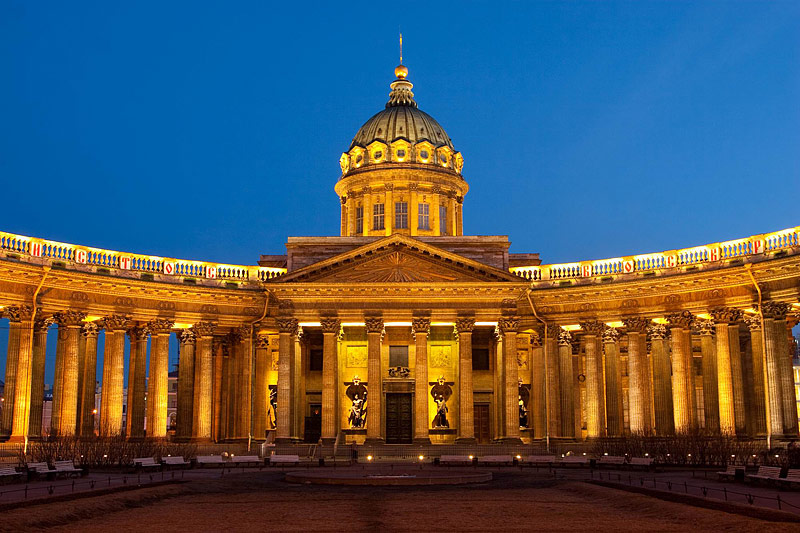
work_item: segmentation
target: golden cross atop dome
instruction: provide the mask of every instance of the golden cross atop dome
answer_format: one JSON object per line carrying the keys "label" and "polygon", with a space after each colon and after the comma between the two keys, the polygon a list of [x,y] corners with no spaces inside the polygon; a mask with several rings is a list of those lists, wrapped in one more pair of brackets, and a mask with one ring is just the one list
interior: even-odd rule
{"label": "golden cross atop dome", "polygon": [[395,74],[398,79],[405,79],[408,73],[408,69],[403,64],[403,57],[402,46],[403,44],[402,33],[399,33],[399,45],[400,59],[400,63],[395,70]]}

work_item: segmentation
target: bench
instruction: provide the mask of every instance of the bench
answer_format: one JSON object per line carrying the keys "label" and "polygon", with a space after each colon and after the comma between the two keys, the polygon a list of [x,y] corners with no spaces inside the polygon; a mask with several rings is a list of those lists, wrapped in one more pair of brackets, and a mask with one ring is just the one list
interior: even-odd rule
{"label": "bench", "polygon": [[442,455],[439,459],[439,465],[470,465],[473,463],[473,459],[471,456],[463,455]]}
{"label": "bench", "polygon": [[263,465],[264,461],[258,456],[232,456],[230,460],[230,464],[238,466],[248,465]]}
{"label": "bench", "polygon": [[574,465],[581,466],[589,465],[590,462],[588,457],[584,456],[566,456],[559,461],[562,466]]}
{"label": "bench", "polygon": [[83,470],[75,467],[73,461],[66,460],[68,461],[56,461],[54,464],[54,468],[56,476],[71,477],[77,477],[83,474]]}
{"label": "bench", "polygon": [[198,456],[195,461],[198,467],[215,466],[224,466],[224,462],[222,456],[212,455],[207,456]]}
{"label": "bench", "polygon": [[514,461],[513,456],[509,455],[489,455],[487,456],[483,456],[478,458],[478,464],[489,465],[512,465]]}
{"label": "bench", "polygon": [[51,469],[49,465],[45,462],[35,462],[27,464],[27,470],[29,478],[35,476],[37,477],[42,476],[48,476],[56,473],[56,469]]}
{"label": "bench", "polygon": [[162,462],[164,466],[173,467],[187,467],[191,464],[184,460],[183,456],[168,456],[166,457],[162,457]]}
{"label": "bench", "polygon": [[0,480],[12,479],[15,480],[22,477],[22,473],[17,471],[15,467],[11,466],[4,466],[0,468]]}
{"label": "bench", "polygon": [[760,466],[756,474],[747,475],[746,478],[751,480],[762,481],[777,481],[780,479],[781,467]]}
{"label": "bench", "polygon": [[269,456],[269,466],[284,465],[295,465],[299,464],[300,460],[298,455],[285,454],[283,455],[278,454]]}
{"label": "bench", "polygon": [[796,486],[800,486],[800,469],[789,469],[786,477],[780,480],[781,483],[786,485],[790,487]]}
{"label": "bench", "polygon": [[617,456],[603,455],[598,458],[597,463],[598,466],[603,466],[607,465],[616,466],[623,466],[627,459],[623,456]]}
{"label": "bench", "polygon": [[531,455],[524,458],[523,464],[534,466],[548,466],[552,465],[556,463],[556,457],[553,455]]}
{"label": "bench", "polygon": [[720,480],[735,480],[738,471],[744,468],[741,467],[737,468],[736,465],[728,464],[725,471],[717,472],[718,476]]}
{"label": "bench", "polygon": [[144,457],[140,458],[136,458],[133,460],[135,469],[138,470],[143,470],[154,469],[156,470],[161,469],[161,464],[156,461],[154,457]]}
{"label": "bench", "polygon": [[654,463],[653,458],[649,457],[631,457],[628,464],[632,468],[636,467],[640,467],[644,469],[648,469],[653,467]]}

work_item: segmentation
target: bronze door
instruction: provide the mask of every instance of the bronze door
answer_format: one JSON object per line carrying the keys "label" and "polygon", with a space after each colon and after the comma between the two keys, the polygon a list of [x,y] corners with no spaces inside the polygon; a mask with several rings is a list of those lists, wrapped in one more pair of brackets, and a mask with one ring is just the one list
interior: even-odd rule
{"label": "bronze door", "polygon": [[304,442],[309,443],[316,443],[319,441],[321,434],[321,412],[322,408],[320,404],[310,404],[310,416],[305,417],[304,434]]}
{"label": "bronze door", "polygon": [[478,443],[489,443],[491,438],[490,419],[490,408],[489,404],[474,404],[474,435]]}
{"label": "bronze door", "polygon": [[386,444],[410,444],[412,441],[412,407],[411,394],[405,393],[386,393]]}

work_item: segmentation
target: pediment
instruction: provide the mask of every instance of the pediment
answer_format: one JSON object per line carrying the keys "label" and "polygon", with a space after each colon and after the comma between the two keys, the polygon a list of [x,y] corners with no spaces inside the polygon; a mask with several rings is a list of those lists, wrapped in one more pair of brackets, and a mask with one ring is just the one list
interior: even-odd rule
{"label": "pediment", "polygon": [[297,282],[320,283],[456,283],[525,282],[512,274],[405,236],[395,235],[313,264],[273,280],[277,283]]}

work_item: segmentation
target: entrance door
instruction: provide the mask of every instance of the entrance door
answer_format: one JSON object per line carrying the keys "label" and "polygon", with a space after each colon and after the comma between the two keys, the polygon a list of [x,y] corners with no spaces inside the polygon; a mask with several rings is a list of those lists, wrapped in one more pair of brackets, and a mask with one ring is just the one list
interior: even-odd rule
{"label": "entrance door", "polygon": [[412,441],[412,402],[410,393],[386,393],[386,444],[410,444]]}
{"label": "entrance door", "polygon": [[489,404],[474,404],[474,435],[478,443],[486,444],[490,442],[490,437],[491,433],[490,426],[490,414]]}
{"label": "entrance door", "polygon": [[310,416],[305,417],[304,434],[304,442],[309,443],[316,443],[319,441],[321,434],[321,411],[322,409],[320,404],[310,404]]}

